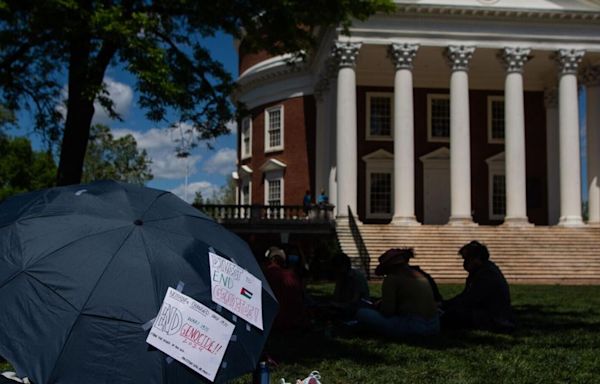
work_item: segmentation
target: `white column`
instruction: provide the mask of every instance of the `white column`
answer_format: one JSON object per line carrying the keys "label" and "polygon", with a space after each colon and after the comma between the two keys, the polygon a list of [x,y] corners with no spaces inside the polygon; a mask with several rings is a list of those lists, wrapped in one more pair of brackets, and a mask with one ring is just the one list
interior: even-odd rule
{"label": "white column", "polygon": [[505,88],[505,165],[506,187],[506,213],[504,224],[510,226],[518,226],[529,225],[527,216],[526,195],[526,172],[524,107],[523,84],[523,77],[522,73],[524,64],[531,58],[529,48],[514,47],[505,47],[498,55],[506,69]]}
{"label": "white column", "polygon": [[588,224],[596,225],[600,225],[600,65],[594,65],[586,68],[583,73],[582,78],[583,82],[587,87],[587,116],[586,120],[587,146],[588,209]]}
{"label": "white column", "polygon": [[348,43],[336,42],[333,52],[338,61],[339,70],[337,76],[337,134],[336,142],[337,146],[337,218],[348,217],[348,208],[356,218],[357,212],[357,134],[356,111],[356,76],[354,67],[361,43]]}
{"label": "white column", "polygon": [[559,172],[560,168],[559,161],[559,132],[558,123],[559,119],[558,114],[558,89],[555,87],[545,89],[544,97],[546,110],[546,129],[547,141],[546,145],[547,157],[547,179],[548,201],[548,225],[557,225],[560,214],[560,191]]}
{"label": "white column", "polygon": [[471,202],[470,140],[469,95],[468,70],[469,63],[475,50],[474,46],[448,46],[444,53],[452,70],[450,82],[450,157],[451,213],[449,224],[454,225],[472,225]]}
{"label": "white column", "polygon": [[326,107],[324,90],[315,90],[316,114],[315,154],[315,183],[313,192],[313,196],[317,196],[321,188],[326,188],[328,185],[329,163],[329,148],[327,140],[327,132]]}
{"label": "white column", "polygon": [[392,44],[389,48],[389,55],[393,60],[395,67],[394,98],[394,208],[393,224],[404,225],[418,225],[415,215],[415,207],[414,152],[414,128],[413,105],[413,82],[412,73],[413,61],[419,46],[415,44]]}
{"label": "white column", "polygon": [[334,78],[332,81],[331,90],[327,98],[328,112],[328,125],[330,129],[328,130],[329,136],[328,135],[329,149],[329,173],[328,177],[329,187],[328,192],[330,204],[334,205],[334,214],[337,214],[337,171],[336,167],[337,155],[337,147],[336,149],[337,142],[336,125],[337,127],[336,119],[337,115],[335,106],[337,98],[337,84]]}
{"label": "white column", "polygon": [[553,56],[559,67],[559,149],[560,171],[560,213],[559,226],[578,226],[583,225],[581,211],[580,151],[578,94],[577,77],[577,68],[585,52],[584,50],[560,49]]}

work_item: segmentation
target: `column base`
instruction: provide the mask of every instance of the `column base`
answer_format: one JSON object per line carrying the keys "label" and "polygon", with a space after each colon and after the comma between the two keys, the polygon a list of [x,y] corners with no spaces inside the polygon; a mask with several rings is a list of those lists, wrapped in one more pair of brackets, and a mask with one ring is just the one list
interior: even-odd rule
{"label": "column base", "polygon": [[557,225],[563,227],[581,227],[585,226],[581,216],[561,216]]}
{"label": "column base", "polygon": [[479,224],[474,222],[471,216],[451,216],[447,225],[454,226],[479,226],[477,225]]}
{"label": "column base", "polygon": [[503,222],[502,226],[511,227],[532,227],[535,225],[529,222],[527,217],[506,217]]}
{"label": "column base", "polygon": [[417,221],[415,216],[394,216],[391,222],[391,224],[401,226],[419,226],[422,224],[421,223]]}

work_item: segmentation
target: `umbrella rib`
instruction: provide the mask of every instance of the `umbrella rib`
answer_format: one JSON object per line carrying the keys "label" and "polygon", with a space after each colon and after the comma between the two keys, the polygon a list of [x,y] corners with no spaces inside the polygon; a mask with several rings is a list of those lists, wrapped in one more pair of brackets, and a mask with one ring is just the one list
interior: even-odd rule
{"label": "umbrella rib", "polygon": [[29,273],[26,271],[22,272],[37,282],[42,286],[46,288],[57,296],[70,306],[70,307],[76,311],[77,311],[77,309],[74,305],[59,294],[50,286],[43,282],[33,275]]}
{"label": "umbrella rib", "polygon": [[52,377],[57,366],[57,364],[61,357],[65,347],[77,322],[82,315],[83,307],[84,309],[98,285],[104,274],[116,256],[127,241],[130,237],[136,227],[133,227],[114,253],[111,258],[105,266],[102,272],[96,282],[93,288],[91,289],[89,294],[78,313],[76,319],[70,327],[65,340],[57,357],[54,363],[51,373],[49,377]]}
{"label": "umbrella rib", "polygon": [[[140,237],[144,245],[144,253],[149,267],[151,271],[152,276],[154,276],[153,265],[150,260],[149,258],[148,245],[145,238],[144,233],[142,232]],[[155,300],[157,300],[156,293],[156,288],[154,280],[154,278],[151,278],[151,282],[155,293],[154,297],[155,301],[155,304],[157,308],[159,307],[159,303]]]}
{"label": "umbrella rib", "polygon": [[[75,243],[93,236],[101,235],[109,232],[119,230],[128,226],[129,225],[125,225],[117,228],[113,228],[101,232],[97,232],[80,238],[72,241],[58,248],[47,254],[41,258],[35,261],[32,265],[34,265],[39,262],[68,247]],[[26,272],[25,266],[21,266],[23,268],[13,275],[8,279],[0,284],[0,289],[1,289],[21,274]]]}
{"label": "umbrella rib", "polygon": [[147,223],[163,221],[169,220],[182,217],[186,217],[194,219],[202,220],[207,221],[214,223],[217,223],[211,218],[207,218],[199,216],[197,216],[189,214],[182,214],[175,216],[165,217],[144,221]]}
{"label": "umbrella rib", "polygon": [[142,214],[141,217],[145,217],[144,216],[160,198],[170,193],[171,192],[163,191],[161,192],[163,193],[158,194],[154,199],[148,206]]}

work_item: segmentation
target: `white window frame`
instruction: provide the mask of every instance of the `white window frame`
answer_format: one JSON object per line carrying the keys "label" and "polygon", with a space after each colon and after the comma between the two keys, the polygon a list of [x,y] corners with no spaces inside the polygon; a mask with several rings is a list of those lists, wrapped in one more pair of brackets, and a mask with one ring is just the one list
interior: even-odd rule
{"label": "white window frame", "polygon": [[283,174],[283,170],[275,170],[265,173],[264,188],[264,205],[269,207],[269,186],[270,182],[276,180],[280,180],[280,205],[284,205],[284,195],[285,197],[284,188],[285,186]]}
{"label": "white window frame", "polygon": [[[276,106],[265,109],[264,114],[264,143],[265,153],[269,152],[280,151],[284,149],[284,105],[278,105]],[[280,112],[280,145],[276,146],[270,146],[269,133],[270,113],[279,110]]]}
{"label": "white window frame", "polygon": [[443,99],[450,100],[450,94],[442,94],[432,93],[427,95],[427,134],[429,142],[433,142],[450,143],[450,137],[446,138],[434,137],[432,135],[432,100],[437,99]]}
{"label": "white window frame", "polygon": [[[394,94],[390,92],[366,92],[366,110],[365,139],[371,141],[393,141],[394,127]],[[390,101],[390,135],[375,135],[371,134],[371,99],[374,97],[379,97],[388,98]]]}
{"label": "white window frame", "polygon": [[[488,216],[490,220],[503,220],[505,217],[505,215],[494,214],[493,209],[493,177],[496,175],[501,175],[505,176],[505,183],[506,183],[505,162],[505,153],[500,153],[493,156],[486,160],[488,167]],[[505,185],[505,198],[506,196],[506,184]],[[506,202],[505,204],[505,210],[506,208]]]}
{"label": "white window frame", "polygon": [[[494,95],[496,96],[487,96],[487,131],[488,143],[497,144],[502,144],[506,141],[504,139],[494,138],[492,136],[492,113],[493,109],[492,106],[494,101],[500,101],[505,102],[505,96]],[[505,128],[504,126],[505,135],[506,137],[506,120],[504,117]],[[506,104],[505,107],[506,109]]]}
{"label": "white window frame", "polygon": [[[362,158],[366,164],[365,171],[366,175],[365,179],[366,209],[366,218],[371,219],[392,219],[394,212],[394,169],[393,154],[381,149],[367,155]],[[391,189],[390,194],[391,204],[389,213],[372,213],[371,208],[371,175],[374,173],[389,173],[391,176]]]}
{"label": "white window frame", "polygon": [[[241,185],[240,192],[241,205],[251,205],[252,203],[252,182],[250,178],[249,177],[247,178],[243,178],[242,181]],[[243,190],[245,186],[248,186],[248,201],[246,202],[243,201]]]}
{"label": "white window frame", "polygon": [[[253,130],[252,125],[253,125],[251,117],[245,117],[241,123],[242,126],[240,132],[240,152],[242,160],[247,159],[252,157],[252,132]],[[244,130],[245,132],[244,125],[248,123],[248,128],[247,133],[249,141],[249,154],[245,150],[244,141],[245,137]]]}

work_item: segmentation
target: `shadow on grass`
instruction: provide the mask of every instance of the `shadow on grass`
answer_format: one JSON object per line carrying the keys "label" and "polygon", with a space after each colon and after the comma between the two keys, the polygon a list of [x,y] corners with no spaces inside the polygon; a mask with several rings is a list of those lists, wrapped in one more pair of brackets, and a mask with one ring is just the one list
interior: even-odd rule
{"label": "shadow on grass", "polygon": [[489,347],[495,350],[510,350],[518,346],[552,342],[552,347],[580,348],[585,345],[593,346],[600,342],[600,334],[600,312],[592,310],[570,311],[557,309],[553,306],[531,305],[519,305],[514,308],[519,327],[511,334],[501,334],[484,331],[462,330],[448,331],[436,336],[424,337],[410,337],[394,340],[338,326],[332,327],[319,321],[310,328],[301,332],[281,333],[272,333],[265,351],[281,364],[290,363],[308,365],[327,359],[339,359],[351,361],[361,364],[376,364],[382,361],[382,348],[392,345],[414,347],[435,351],[454,350],[467,350],[475,348]]}

